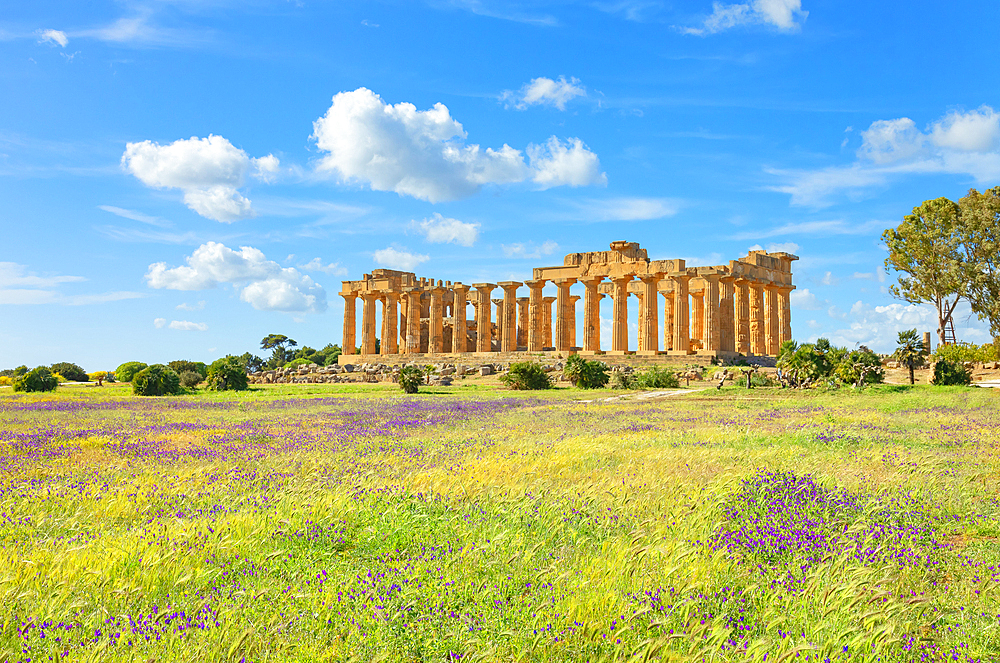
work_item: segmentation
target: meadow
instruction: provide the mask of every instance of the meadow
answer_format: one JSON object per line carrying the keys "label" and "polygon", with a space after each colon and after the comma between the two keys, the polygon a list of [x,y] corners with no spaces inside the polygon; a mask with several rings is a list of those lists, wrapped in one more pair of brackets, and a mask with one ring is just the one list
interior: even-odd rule
{"label": "meadow", "polygon": [[0,394],[0,661],[788,661],[1000,661],[1000,502],[1000,391],[986,389],[887,386],[825,393],[764,389],[715,389],[655,400],[603,400],[613,393],[567,389],[524,394],[470,385],[403,397],[395,387],[314,385],[159,398],[137,398],[121,387],[64,388],[47,395]]}

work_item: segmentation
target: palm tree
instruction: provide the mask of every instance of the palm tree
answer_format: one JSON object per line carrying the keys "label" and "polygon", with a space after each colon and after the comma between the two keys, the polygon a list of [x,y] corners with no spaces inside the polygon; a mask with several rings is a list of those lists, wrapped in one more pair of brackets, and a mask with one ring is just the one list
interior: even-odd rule
{"label": "palm tree", "polygon": [[919,338],[916,329],[912,329],[899,332],[898,335],[897,348],[894,354],[894,358],[908,367],[909,371],[910,385],[915,384],[914,373],[915,366],[922,362],[925,350],[922,339]]}

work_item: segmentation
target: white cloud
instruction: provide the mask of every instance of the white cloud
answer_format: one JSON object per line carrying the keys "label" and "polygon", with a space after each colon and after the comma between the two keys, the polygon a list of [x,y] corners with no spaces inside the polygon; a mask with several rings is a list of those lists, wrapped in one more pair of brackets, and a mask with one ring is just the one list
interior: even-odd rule
{"label": "white cloud", "polygon": [[766,24],[782,31],[790,32],[800,30],[801,22],[807,18],[809,12],[801,10],[801,0],[751,0],[751,2],[740,4],[724,4],[720,2],[713,2],[713,13],[705,19],[701,27],[689,27],[681,28],[682,33],[702,36],[716,33],[739,26]]}
{"label": "white cloud", "polygon": [[[833,344],[851,347],[865,345],[878,352],[889,353],[896,349],[898,332],[915,328],[920,334],[930,331],[936,345],[937,314],[933,306],[926,304],[919,305],[898,303],[875,307],[858,300],[843,317],[850,320],[848,327],[835,330],[828,335]],[[991,340],[988,332],[971,313],[967,304],[962,302],[955,313],[956,334],[960,340],[981,343]]]}
{"label": "white cloud", "polygon": [[531,179],[543,189],[564,185],[576,187],[591,185],[607,186],[607,175],[600,172],[600,164],[597,155],[589,150],[579,138],[571,138],[564,143],[553,135],[544,145],[529,145],[527,150],[534,173]]}
{"label": "white cloud", "polygon": [[295,268],[282,268],[278,263],[268,260],[260,250],[252,247],[241,247],[240,251],[235,251],[219,243],[209,242],[196,249],[186,260],[187,266],[169,267],[163,262],[151,264],[145,278],[151,288],[193,291],[214,288],[221,284],[231,284],[236,288],[242,287],[240,298],[259,310],[272,310],[290,312],[324,312],[327,306],[325,290],[308,276],[300,274]]}
{"label": "white cloud", "polygon": [[782,252],[794,254],[799,250],[799,245],[794,242],[786,242],[782,243],[768,243],[766,249],[758,243],[748,248],[748,251],[765,250],[769,253],[777,253]]}
{"label": "white cloud", "polygon": [[429,260],[429,256],[420,254],[411,253],[403,249],[399,249],[392,247],[386,247],[388,248],[377,250],[373,253],[373,257],[376,264],[382,267],[404,271],[413,271],[421,264]]}
{"label": "white cloud", "polygon": [[88,305],[143,297],[141,293],[118,291],[94,294],[66,295],[56,290],[61,284],[87,281],[85,277],[56,275],[48,276],[41,276],[29,271],[25,265],[9,262],[0,262],[0,305],[34,305],[51,304],[71,306]]}
{"label": "white cloud", "polygon": [[149,140],[137,143],[128,143],[121,160],[122,166],[149,187],[178,189],[184,192],[184,201],[187,206],[204,217],[227,223],[255,215],[250,201],[238,191],[252,171],[255,176],[266,181],[278,170],[278,159],[270,155],[257,159],[250,159],[246,153],[221,136],[210,135],[206,138],[181,139],[164,146]]}
{"label": "white cloud", "polygon": [[870,273],[854,272],[852,278],[857,279],[868,280],[872,280],[876,277],[874,273]]}
{"label": "white cloud", "polygon": [[790,302],[793,308],[804,310],[819,310],[824,307],[819,301],[815,294],[808,289],[796,289],[791,292],[789,296]]}
{"label": "white cloud", "polygon": [[586,88],[580,84],[579,80],[572,77],[568,80],[564,76],[560,76],[558,80],[542,77],[533,79],[518,91],[505,90],[501,97],[508,107],[513,107],[519,110],[524,110],[530,106],[535,105],[551,106],[561,110],[565,110],[566,104],[574,98],[587,96]]}
{"label": "white cloud", "polygon": [[636,221],[658,219],[676,215],[680,208],[680,202],[669,198],[618,197],[605,199],[585,199],[568,203],[575,209],[567,216],[572,219],[593,222],[624,221]]}
{"label": "white cloud", "polygon": [[17,263],[7,262],[0,262],[0,289],[7,289],[13,287],[52,288],[62,283],[86,281],[86,277],[74,276],[40,276],[28,272],[26,267]]}
{"label": "white cloud", "polygon": [[185,303],[180,304],[175,307],[177,310],[192,311],[202,310],[205,308],[206,302],[203,300],[194,305],[192,305]]}
{"label": "white cloud", "polygon": [[141,222],[150,225],[161,227],[170,227],[170,223],[159,218],[136,211],[108,205],[99,205],[98,208],[120,217]]}
{"label": "white cloud", "polygon": [[[822,235],[861,235],[870,233],[873,229],[886,227],[884,222],[875,220],[856,225],[849,224],[842,219],[788,223],[774,228],[763,230],[757,230],[742,232],[731,237],[735,240],[740,240],[771,237],[776,236],[793,234]],[[768,246],[780,246],[778,243]]]}
{"label": "white cloud", "polygon": [[844,193],[856,198],[864,195],[873,188],[882,187],[906,175],[940,173],[971,176],[979,183],[990,183],[1000,178],[1000,113],[985,105],[969,112],[951,111],[921,131],[910,117],[874,121],[867,130],[861,132],[862,143],[854,163],[844,166],[834,166],[813,170],[784,171],[772,169],[767,172],[783,178],[787,182],[769,189],[791,195],[791,204],[820,207],[830,204],[828,199],[835,194]]}
{"label": "white cloud", "polygon": [[463,222],[453,218],[447,218],[438,213],[434,213],[432,218],[425,219],[418,224],[425,235],[426,240],[431,243],[452,243],[467,247],[473,246],[478,238],[480,224]]}
{"label": "white cloud", "polygon": [[378,191],[390,191],[435,203],[470,196],[484,185],[518,183],[530,178],[546,187],[563,184],[578,185],[605,182],[606,177],[590,172],[599,166],[596,155],[585,148],[579,139],[570,139],[566,148],[553,136],[544,147],[529,145],[526,152],[533,157],[529,168],[520,151],[505,144],[498,150],[465,143],[467,135],[460,122],[452,118],[447,107],[438,102],[430,110],[420,111],[411,103],[386,104],[379,95],[365,88],[336,94],[326,114],[314,122],[312,138],[324,154],[317,164],[317,172],[330,174],[343,180],[363,183]]}
{"label": "white cloud", "polygon": [[[348,270],[336,262],[324,264],[322,260],[317,257],[306,263],[299,265],[299,268],[311,272],[321,272],[332,275],[346,275]],[[289,259],[293,258],[290,255]]]}
{"label": "white cloud", "polygon": [[827,271],[821,279],[821,284],[829,286],[833,285],[834,286],[839,284],[839,279],[833,275],[831,271]]}
{"label": "white cloud", "polygon": [[207,331],[208,327],[207,323],[199,323],[187,321],[179,321],[175,320],[170,322],[169,327],[171,329],[185,331]]}
{"label": "white cloud", "polygon": [[515,243],[508,245],[500,245],[505,256],[509,258],[528,259],[537,259],[543,256],[550,255],[557,250],[559,245],[550,239],[537,246],[534,242],[520,243]]}
{"label": "white cloud", "polygon": [[165,318],[155,318],[153,322],[155,327],[158,329],[163,328],[166,324],[167,322]]}
{"label": "white cloud", "polygon": [[66,47],[69,41],[65,32],[52,29],[45,29],[37,32],[39,39],[39,43],[49,43],[62,47]]}

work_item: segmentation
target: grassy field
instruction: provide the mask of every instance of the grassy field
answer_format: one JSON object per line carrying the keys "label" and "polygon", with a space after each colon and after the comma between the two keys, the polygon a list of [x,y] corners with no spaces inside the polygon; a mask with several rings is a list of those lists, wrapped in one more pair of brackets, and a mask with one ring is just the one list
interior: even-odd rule
{"label": "grassy field", "polygon": [[121,387],[64,388],[45,396],[0,393],[0,661],[626,661],[1000,661],[1000,502],[1000,393],[996,390],[888,387],[827,393],[728,388],[653,400],[600,400],[614,394],[564,389],[526,394],[469,385],[403,397],[395,386],[309,386],[263,388],[240,394],[193,394],[168,398],[137,398]]}

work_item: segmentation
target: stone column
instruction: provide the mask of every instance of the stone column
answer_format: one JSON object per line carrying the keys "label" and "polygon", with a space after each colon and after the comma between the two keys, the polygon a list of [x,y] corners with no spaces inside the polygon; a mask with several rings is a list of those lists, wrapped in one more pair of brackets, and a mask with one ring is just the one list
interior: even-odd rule
{"label": "stone column", "polygon": [[598,287],[604,277],[593,277],[579,280],[585,287],[583,333],[583,350],[588,353],[600,353],[600,316],[599,303],[602,296],[598,291]]}
{"label": "stone column", "polygon": [[375,303],[377,298],[377,294],[373,292],[365,292],[360,295],[363,301],[363,309],[361,351],[361,355],[370,355],[375,354],[375,341],[376,337],[375,318]]}
{"label": "stone column", "polygon": [[527,348],[529,352],[538,352],[542,351],[544,344],[543,307],[544,307],[542,289],[546,283],[546,279],[527,280],[523,283],[529,288],[529,307],[527,329],[528,327],[528,343]]}
{"label": "stone column", "polygon": [[735,347],[734,284],[735,279],[731,276],[720,277],[720,350],[728,352],[735,352]]}
{"label": "stone column", "polygon": [[690,316],[691,322],[691,338],[702,341],[702,348],[705,348],[704,337],[704,304],[703,291],[697,291],[691,294],[691,312]]}
{"label": "stone column", "polygon": [[643,284],[642,311],[639,324],[642,331],[642,343],[639,349],[643,354],[657,354],[659,349],[658,344],[658,321],[657,288],[663,274],[656,273],[639,277]]}
{"label": "stone column", "polygon": [[421,299],[422,289],[414,287],[403,288],[407,301],[406,342],[405,350],[407,354],[411,355],[420,354],[421,346],[421,328],[420,321]]}
{"label": "stone column", "polygon": [[429,289],[430,297],[428,335],[428,353],[438,354],[443,352],[443,344],[444,340],[443,336],[443,288],[440,284],[433,286]]}
{"label": "stone column", "polygon": [[670,292],[663,292],[664,297],[663,320],[664,320],[663,327],[663,343],[665,351],[673,350],[674,332],[674,294],[671,290]]}
{"label": "stone column", "polygon": [[517,318],[517,348],[527,348],[527,326],[529,301],[529,297],[519,297],[517,300],[518,311]]}
{"label": "stone column", "polygon": [[771,285],[764,286],[764,299],[765,325],[764,329],[766,354],[770,356],[777,356],[780,344],[779,335],[779,310],[777,293],[777,289]]}
{"label": "stone column", "polygon": [[399,293],[390,291],[385,291],[383,297],[383,311],[382,332],[380,354],[385,355],[394,355],[398,354],[398,314],[397,309]]}
{"label": "stone column", "polygon": [[749,283],[750,297],[750,321],[749,325],[750,329],[750,352],[756,355],[767,355],[767,348],[765,344],[765,317],[763,295],[763,285],[756,282]]}
{"label": "stone column", "polygon": [[492,352],[491,344],[492,340],[491,323],[491,304],[490,295],[497,285],[488,283],[472,284],[478,294],[479,304],[476,311],[477,317],[477,341],[476,352]]}
{"label": "stone column", "polygon": [[746,355],[750,353],[750,294],[749,281],[742,278],[738,278],[735,283],[736,289],[736,352]]}
{"label": "stone column", "polygon": [[557,350],[565,352],[572,346],[571,329],[575,324],[571,319],[570,288],[577,280],[573,278],[561,278],[553,281],[557,287],[556,316],[554,346]]}
{"label": "stone column", "polygon": [[628,285],[633,279],[632,275],[611,278],[613,286],[613,342],[612,351],[623,354],[628,352],[628,329],[627,325],[628,307],[627,299],[628,295]]}
{"label": "stone column", "polygon": [[553,338],[553,305],[557,299],[556,297],[543,297],[543,348],[550,348],[554,347]]}
{"label": "stone column", "polygon": [[674,282],[674,326],[673,353],[689,354],[690,350],[689,309],[689,298],[688,289],[690,276],[685,273],[670,275]]}
{"label": "stone column", "polygon": [[628,294],[636,296],[637,302],[637,351],[641,351],[645,348],[644,339],[644,328],[643,324],[645,295],[644,291],[634,292]]}
{"label": "stone column", "polygon": [[704,317],[704,337],[703,348],[708,351],[719,351],[720,345],[719,304],[720,300],[719,289],[719,276],[715,274],[708,274],[703,277],[706,284],[703,297]]}
{"label": "stone column", "polygon": [[498,351],[502,350],[503,345],[504,331],[503,318],[504,320],[503,303],[503,298],[496,298],[491,300],[495,307],[496,333],[495,342]]}
{"label": "stone column", "polygon": [[577,302],[582,298],[578,295],[570,295],[567,310],[567,322],[569,333],[569,348],[577,347],[577,321],[576,310]]}
{"label": "stone column", "polygon": [[793,288],[784,286],[777,289],[778,306],[779,348],[781,343],[792,339],[792,335],[790,321],[790,293]]}
{"label": "stone column", "polygon": [[455,283],[453,287],[454,298],[453,305],[453,320],[452,353],[464,353],[468,351],[467,342],[467,327],[466,320],[467,294],[470,288],[460,283]]}
{"label": "stone column", "polygon": [[514,281],[498,282],[498,284],[504,291],[502,311],[502,317],[499,321],[499,326],[502,330],[501,335],[501,350],[505,352],[515,352],[517,348],[517,288],[524,284]]}
{"label": "stone column", "polygon": [[355,338],[356,330],[356,292],[352,292],[341,294],[345,301],[345,309],[343,323],[342,354],[347,355],[353,355],[356,351],[356,342]]}

